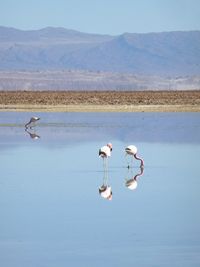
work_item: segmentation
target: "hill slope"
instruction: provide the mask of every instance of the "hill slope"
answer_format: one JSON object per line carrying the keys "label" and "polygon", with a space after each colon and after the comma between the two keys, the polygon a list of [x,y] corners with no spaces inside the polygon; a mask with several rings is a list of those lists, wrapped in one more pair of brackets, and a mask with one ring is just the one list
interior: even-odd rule
{"label": "hill slope", "polygon": [[128,33],[118,36],[100,35],[83,33],[62,28],[54,28],[50,27],[39,30],[31,31],[23,31],[12,28],[0,27],[0,70],[60,70],[64,69],[101,71],[118,72],[130,72],[145,75],[193,75],[200,74],[200,31],[176,32],[153,33],[145,34],[136,34]]}

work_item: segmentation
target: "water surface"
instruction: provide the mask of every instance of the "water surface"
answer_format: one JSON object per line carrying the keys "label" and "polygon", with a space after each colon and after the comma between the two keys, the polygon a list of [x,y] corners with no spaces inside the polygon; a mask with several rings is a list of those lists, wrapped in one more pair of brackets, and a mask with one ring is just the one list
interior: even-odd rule
{"label": "water surface", "polygon": [[[42,118],[36,128],[29,133],[24,130],[24,124],[34,114],[30,113],[24,113],[0,112],[0,162],[1,166],[0,191],[0,266],[6,267],[37,266],[37,267],[94,266],[200,266],[200,216],[199,212],[200,198],[200,172],[199,168],[200,142],[200,115],[196,113],[60,113],[33,113]],[[113,145],[113,152],[109,162],[108,185],[112,187],[113,196],[111,201],[103,198],[99,195],[99,188],[104,181],[103,162],[98,157],[98,148],[111,141]],[[140,172],[139,163],[135,161],[132,169],[127,170],[127,163],[124,154],[124,148],[130,144],[135,144],[138,148],[138,153],[145,161],[144,173],[138,179],[138,185],[135,190],[131,190],[125,186],[126,180],[133,177]]]}

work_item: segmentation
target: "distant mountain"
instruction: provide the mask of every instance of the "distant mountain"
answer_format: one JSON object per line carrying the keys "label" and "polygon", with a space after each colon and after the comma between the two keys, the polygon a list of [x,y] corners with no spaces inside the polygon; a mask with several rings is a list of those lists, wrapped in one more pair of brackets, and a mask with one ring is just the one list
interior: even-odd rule
{"label": "distant mountain", "polygon": [[87,52],[87,57],[81,56],[77,58],[74,54],[75,62],[81,64],[81,67],[87,66],[87,68],[98,70],[96,69],[107,71],[130,72],[150,75],[154,74],[159,75],[168,74],[172,75],[191,74],[195,74],[200,73],[200,32],[171,32],[169,33],[134,34],[124,34],[108,42],[99,45],[91,49]]}
{"label": "distant mountain", "polygon": [[33,30],[25,31],[13,28],[6,27],[0,26],[0,43],[18,42],[21,43],[25,44],[33,41],[33,45],[41,45],[45,43],[49,43],[49,45],[52,45],[56,43],[72,43],[81,42],[79,43],[89,42],[104,41],[112,39],[112,37],[108,35],[103,35],[83,33],[78,31],[67,29],[60,27],[48,27],[38,30]]}
{"label": "distant mountain", "polygon": [[0,70],[61,70],[65,69],[76,70],[85,70],[96,71],[130,73],[145,75],[193,75],[200,74],[200,31],[174,32],[139,34],[126,33],[119,36],[114,36],[93,34],[89,34],[63,28],[56,28],[50,27],[39,30],[25,31],[4,27],[0,27]]}

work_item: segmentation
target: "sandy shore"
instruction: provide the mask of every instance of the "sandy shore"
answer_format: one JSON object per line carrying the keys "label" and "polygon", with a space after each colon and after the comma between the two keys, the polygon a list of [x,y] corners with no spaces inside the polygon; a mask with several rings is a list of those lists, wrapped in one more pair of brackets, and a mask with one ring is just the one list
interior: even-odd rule
{"label": "sandy shore", "polygon": [[44,105],[0,105],[0,111],[16,111],[45,112],[200,112],[200,104],[199,106],[195,105],[196,106],[190,105],[139,105],[135,106],[131,105],[104,105],[106,106],[91,105]]}
{"label": "sandy shore", "polygon": [[11,92],[0,91],[0,111],[29,111],[60,112],[200,112],[200,91],[166,91],[130,92],[118,92],[114,91],[100,92],[96,91],[88,92],[87,91],[83,92],[82,91],[76,92],[71,91],[59,92],[52,92],[48,91],[34,92],[15,91]]}

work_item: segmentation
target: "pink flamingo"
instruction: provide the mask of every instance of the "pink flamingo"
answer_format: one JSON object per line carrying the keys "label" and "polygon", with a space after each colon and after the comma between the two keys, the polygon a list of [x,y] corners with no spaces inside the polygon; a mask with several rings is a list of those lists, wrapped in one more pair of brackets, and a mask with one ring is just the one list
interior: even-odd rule
{"label": "pink flamingo", "polygon": [[111,156],[112,147],[112,144],[110,143],[107,144],[107,145],[100,148],[99,151],[99,157],[100,157],[104,158],[102,159],[107,158]]}
{"label": "pink flamingo", "polygon": [[[137,151],[138,151],[136,146],[132,145],[130,145],[125,148],[126,155],[134,156],[135,159],[140,161],[140,167],[143,167],[144,166],[144,162],[143,159],[137,156]],[[129,169],[129,164],[128,167]]]}
{"label": "pink flamingo", "polygon": [[112,148],[112,144],[110,143],[107,144],[107,145],[100,148],[99,151],[99,157],[103,158],[103,163],[105,173],[107,170],[108,172],[108,157],[112,156],[111,155]]}
{"label": "pink flamingo", "polygon": [[28,128],[33,129],[31,128],[35,126],[37,121],[41,119],[38,117],[31,117],[30,121],[29,122],[25,124],[25,128],[27,129]]}

